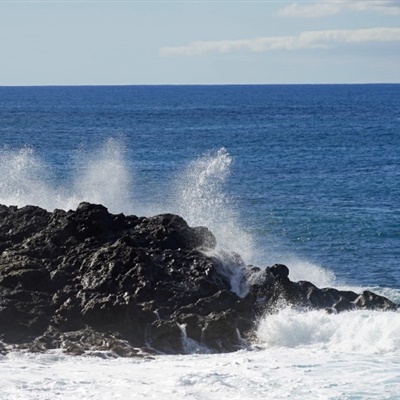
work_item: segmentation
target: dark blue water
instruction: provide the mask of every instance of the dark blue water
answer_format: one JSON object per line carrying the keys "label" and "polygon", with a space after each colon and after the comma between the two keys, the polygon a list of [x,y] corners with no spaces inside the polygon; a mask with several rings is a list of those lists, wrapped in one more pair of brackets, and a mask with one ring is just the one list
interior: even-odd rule
{"label": "dark blue water", "polygon": [[[9,199],[6,194],[21,185],[19,203],[29,182],[65,188],[86,164],[85,158],[95,154],[111,138],[123,144],[123,164],[132,174],[134,183],[130,188],[137,202],[163,204],[166,212],[172,203],[167,199],[175,183],[193,161],[224,147],[232,159],[229,176],[220,185],[224,198],[244,232],[250,235],[270,260],[283,261],[288,254],[334,271],[337,279],[348,284],[371,285],[400,288],[400,85],[279,85],[275,86],[173,86],[0,88],[0,129],[2,165],[0,187],[3,199]],[[11,172],[21,168],[21,158],[36,157],[28,174]],[[105,186],[115,178],[105,175]],[[20,152],[23,148],[30,148],[30,154]],[[37,168],[37,160],[46,167]],[[14,159],[20,153],[19,165]]]}

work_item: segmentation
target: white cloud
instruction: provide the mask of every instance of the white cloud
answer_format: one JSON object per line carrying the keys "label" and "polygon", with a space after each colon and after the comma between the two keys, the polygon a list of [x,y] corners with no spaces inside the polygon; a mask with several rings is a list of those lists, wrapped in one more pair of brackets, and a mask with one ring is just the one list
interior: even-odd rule
{"label": "white cloud", "polygon": [[347,0],[344,4],[347,8],[355,10],[364,11],[372,11],[377,12],[388,15],[395,16],[400,16],[400,2],[397,0],[352,0],[354,1]]}
{"label": "white cloud", "polygon": [[381,42],[400,42],[400,28],[371,28],[367,29],[347,30],[335,30],[307,31],[295,36],[266,37],[244,40],[201,41],[194,42],[186,46],[181,46],[165,47],[161,48],[159,54],[162,56],[187,55],[198,55],[211,52],[225,53],[242,50],[253,52],[262,52],[278,50],[289,50],[331,48],[339,44],[354,43]]}
{"label": "white cloud", "polygon": [[316,18],[326,16],[334,15],[347,10],[364,11],[370,11],[392,16],[400,16],[400,0],[326,0],[317,2],[314,4],[307,4],[293,3],[281,9],[279,12],[280,16],[291,17]]}
{"label": "white cloud", "polygon": [[291,17],[318,18],[319,17],[334,15],[340,13],[341,9],[340,5],[336,4],[335,2],[331,3],[322,3],[302,5],[295,3],[288,5],[279,11],[280,16]]}

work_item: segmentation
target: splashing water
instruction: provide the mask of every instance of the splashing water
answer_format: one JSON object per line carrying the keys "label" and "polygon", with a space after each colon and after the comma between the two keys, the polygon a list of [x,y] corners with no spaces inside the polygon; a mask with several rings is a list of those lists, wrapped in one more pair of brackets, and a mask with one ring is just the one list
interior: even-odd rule
{"label": "splashing water", "polygon": [[111,138],[100,148],[92,154],[81,150],[77,158],[79,161],[73,173],[72,183],[64,182],[60,185],[55,184],[49,167],[37,156],[32,148],[23,148],[19,150],[1,149],[0,178],[0,204],[23,206],[28,205],[36,205],[51,211],[56,208],[67,209],[75,209],[81,201],[85,201],[102,204],[109,208],[111,212],[129,211],[133,209],[133,201],[131,195],[132,180],[131,173],[128,169],[122,143]]}
{"label": "splashing water", "polygon": [[129,170],[123,143],[114,139],[109,139],[104,146],[97,150],[88,158],[86,153],[81,154],[83,160],[85,160],[85,164],[81,164],[73,188],[74,197],[73,202],[78,203],[82,201],[88,201],[94,203],[99,203],[108,207],[111,212],[131,212],[135,210],[132,195],[132,171]]}
{"label": "splashing water", "polygon": [[224,187],[229,176],[232,159],[225,148],[221,148],[214,154],[209,153],[193,161],[179,179],[177,187],[175,204],[178,206],[176,212],[184,217],[189,225],[196,226],[202,225],[208,227],[213,233],[217,240],[217,249],[208,253],[220,259],[224,269],[223,271],[231,281],[231,289],[240,296],[246,295],[247,288],[244,282],[243,270],[244,262],[250,262],[254,254],[254,243],[252,238],[239,223],[239,219],[233,201],[225,194]]}
{"label": "splashing water", "polygon": [[258,339],[264,347],[281,347],[294,348],[306,346],[322,347],[331,351],[348,352],[346,353],[356,352],[366,354],[400,353],[400,313],[394,312],[359,311],[345,312],[335,315],[320,310],[303,312],[288,307],[275,314],[266,315],[260,322],[257,332]]}
{"label": "splashing water", "polygon": [[336,277],[333,271],[324,268],[307,261],[302,260],[294,256],[292,256],[287,258],[284,262],[290,269],[289,278],[293,281],[307,280],[319,287],[331,287],[336,285]]}
{"label": "splashing water", "polygon": [[229,201],[222,189],[222,185],[224,184],[229,173],[229,168],[232,162],[232,159],[223,147],[215,155],[209,154],[198,159],[191,163],[188,168],[182,179],[182,185],[180,202],[182,211],[184,211],[189,221],[205,224],[211,219],[215,221],[216,217],[219,223],[227,215],[227,205]]}
{"label": "splashing water", "polygon": [[32,148],[26,147],[16,151],[4,149],[1,150],[0,177],[0,204],[23,206],[30,204],[37,205],[47,209],[54,208],[59,205],[61,198],[60,194],[50,185],[50,172],[46,165],[35,154]]}
{"label": "splashing water", "polygon": [[177,210],[187,221],[192,226],[200,225],[207,226],[216,236],[219,248],[239,253],[245,261],[249,261],[254,253],[254,247],[252,238],[240,225],[233,201],[225,194],[224,187],[230,172],[230,166],[233,160],[224,147],[213,154],[209,153],[192,162],[179,180],[176,198]]}

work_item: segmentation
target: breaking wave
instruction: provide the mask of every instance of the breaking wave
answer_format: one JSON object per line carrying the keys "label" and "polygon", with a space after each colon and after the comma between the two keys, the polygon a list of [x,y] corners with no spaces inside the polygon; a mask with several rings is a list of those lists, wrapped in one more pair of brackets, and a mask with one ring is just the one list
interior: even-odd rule
{"label": "breaking wave", "polygon": [[336,352],[373,354],[400,353],[400,313],[394,312],[359,311],[345,312],[338,314],[328,314],[324,310],[303,312],[288,307],[275,314],[265,316],[261,321],[257,330],[257,336],[261,344],[266,347],[281,347],[294,348],[308,346],[327,349]]}

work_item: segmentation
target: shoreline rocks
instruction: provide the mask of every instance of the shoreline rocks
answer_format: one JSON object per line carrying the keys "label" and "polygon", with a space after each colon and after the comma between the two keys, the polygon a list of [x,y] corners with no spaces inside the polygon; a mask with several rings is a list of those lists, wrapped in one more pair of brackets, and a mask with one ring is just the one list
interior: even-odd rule
{"label": "shoreline rocks", "polygon": [[[186,353],[195,351],[226,352],[237,350],[251,342],[254,328],[261,315],[275,311],[282,303],[313,309],[325,309],[329,312],[339,312],[357,309],[396,310],[398,306],[382,296],[366,291],[361,294],[329,288],[321,289],[306,281],[290,282],[288,268],[280,264],[262,269],[245,265],[238,255],[229,255],[229,265],[214,252],[216,241],[214,235],[205,227],[189,227],[181,217],[171,214],[163,214],[148,218],[109,213],[104,206],[81,202],[76,211],[57,210],[49,212],[33,205],[20,208],[0,205],[0,340],[6,345],[38,351],[61,348],[72,354],[81,354],[86,351],[109,351],[120,356],[134,356],[142,354],[137,348],[142,348],[145,352]],[[247,287],[246,295],[240,296],[232,291],[231,277],[239,272],[242,276],[243,286]]]}

